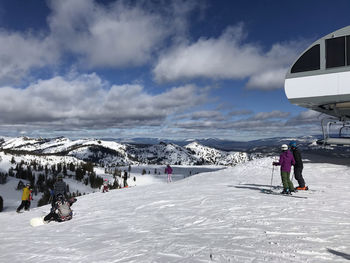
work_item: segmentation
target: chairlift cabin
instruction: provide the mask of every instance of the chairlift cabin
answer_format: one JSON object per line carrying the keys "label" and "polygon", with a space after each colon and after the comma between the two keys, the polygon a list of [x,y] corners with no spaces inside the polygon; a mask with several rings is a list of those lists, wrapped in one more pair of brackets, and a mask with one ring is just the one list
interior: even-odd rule
{"label": "chairlift cabin", "polygon": [[[322,120],[323,139],[322,144],[335,144],[350,145],[350,137],[344,137],[342,131],[350,129],[350,26],[347,26],[325,36],[319,39],[306,49],[287,72],[285,80],[285,92],[287,97],[290,102],[299,106],[317,111],[330,116],[330,118],[326,118]],[[342,127],[334,138],[330,131],[331,126],[337,126]]]}

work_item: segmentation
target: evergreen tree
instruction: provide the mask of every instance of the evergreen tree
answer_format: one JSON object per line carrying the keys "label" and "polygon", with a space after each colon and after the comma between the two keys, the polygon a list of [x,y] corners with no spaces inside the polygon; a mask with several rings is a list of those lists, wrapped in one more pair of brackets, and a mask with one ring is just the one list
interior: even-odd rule
{"label": "evergreen tree", "polygon": [[78,181],[80,181],[84,178],[85,172],[82,168],[77,168],[75,172],[75,179]]}

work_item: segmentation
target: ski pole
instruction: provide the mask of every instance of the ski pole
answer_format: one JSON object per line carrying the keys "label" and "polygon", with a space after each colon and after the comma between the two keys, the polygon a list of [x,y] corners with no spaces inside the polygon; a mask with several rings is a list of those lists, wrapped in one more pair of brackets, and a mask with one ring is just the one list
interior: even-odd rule
{"label": "ski pole", "polygon": [[272,171],[271,179],[270,186],[270,190],[272,190],[273,174],[274,174],[274,166],[273,164]]}

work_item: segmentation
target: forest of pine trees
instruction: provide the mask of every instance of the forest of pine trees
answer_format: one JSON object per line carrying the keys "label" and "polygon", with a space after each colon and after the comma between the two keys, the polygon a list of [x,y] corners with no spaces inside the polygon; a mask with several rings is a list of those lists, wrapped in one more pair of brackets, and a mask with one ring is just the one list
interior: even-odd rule
{"label": "forest of pine trees", "polygon": [[[58,176],[62,176],[64,178],[72,178],[87,185],[94,189],[99,189],[103,183],[103,177],[97,176],[94,170],[94,166],[92,162],[68,163],[59,163],[48,165],[49,164],[43,165],[36,160],[34,160],[28,163],[22,160],[18,163],[13,156],[10,162],[12,166],[7,173],[0,173],[0,184],[6,184],[8,176],[28,181],[30,182],[33,195],[35,196],[39,193],[43,193],[42,197],[38,202],[38,206],[47,205],[50,201],[50,190],[53,188]],[[78,191],[74,192],[69,192],[69,185],[67,185],[68,194],[68,198],[74,196],[78,196],[82,195]],[[22,190],[25,184],[20,180],[17,187],[17,190]],[[115,184],[110,186],[110,188],[116,188]]]}

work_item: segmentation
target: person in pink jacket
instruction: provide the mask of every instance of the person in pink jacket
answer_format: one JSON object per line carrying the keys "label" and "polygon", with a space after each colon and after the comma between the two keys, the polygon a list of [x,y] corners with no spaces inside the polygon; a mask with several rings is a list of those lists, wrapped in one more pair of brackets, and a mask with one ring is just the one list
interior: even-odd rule
{"label": "person in pink jacket", "polygon": [[168,176],[168,183],[171,182],[172,182],[172,173],[173,171],[169,164],[168,164],[165,170],[165,172]]}
{"label": "person in pink jacket", "polygon": [[288,150],[288,146],[284,143],[281,147],[282,152],[280,155],[279,162],[273,162],[273,165],[277,166],[280,165],[281,167],[281,176],[282,180],[283,188],[282,194],[291,194],[291,192],[295,192],[293,183],[290,179],[291,166],[296,164],[292,153]]}

